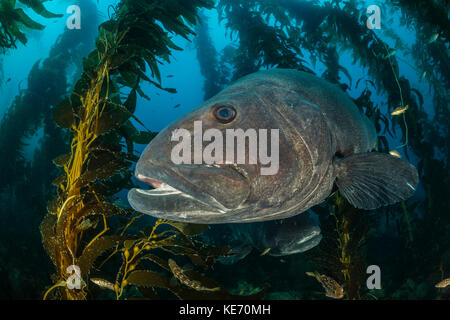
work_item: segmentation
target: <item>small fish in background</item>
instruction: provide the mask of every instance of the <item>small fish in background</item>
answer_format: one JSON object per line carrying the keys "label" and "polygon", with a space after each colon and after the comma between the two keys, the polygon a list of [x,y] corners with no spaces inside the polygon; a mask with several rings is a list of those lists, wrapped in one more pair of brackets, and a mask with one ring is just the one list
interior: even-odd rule
{"label": "small fish in background", "polygon": [[173,107],[175,109],[180,107],[181,105],[182,104],[178,104]]}
{"label": "small fish in background", "polygon": [[450,278],[446,278],[448,279],[445,279],[441,281],[434,286],[437,288],[442,288],[440,289],[448,287],[450,284]]}
{"label": "small fish in background", "polygon": [[403,106],[398,107],[390,114],[394,116],[400,115],[404,113],[408,110],[409,106],[410,105],[406,105],[406,106],[403,107]]}
{"label": "small fish in background", "polygon": [[114,291],[115,291],[114,284],[104,279],[98,278],[90,278],[91,282],[92,282],[98,286],[103,289],[108,289]]}
{"label": "small fish in background", "polygon": [[392,51],[383,58],[386,59],[387,59],[395,55],[396,54],[396,50],[394,50]]}
{"label": "small fish in background", "polygon": [[261,256],[263,256],[270,252],[271,248],[268,248],[264,250],[260,255]]}
{"label": "small fish in background", "polygon": [[391,150],[390,152],[389,150],[389,155],[390,153],[393,157],[394,156],[398,158],[401,158],[401,156],[399,152],[395,150]]}
{"label": "small fish in background", "polygon": [[173,75],[168,75],[167,78],[173,78],[175,76]]}
{"label": "small fish in background", "polygon": [[185,285],[198,291],[217,291],[221,289],[219,288],[209,288],[202,286],[200,282],[195,280],[192,280],[187,277],[183,271],[181,267],[178,266],[174,260],[170,259],[168,260],[169,267],[173,274],[179,281]]}
{"label": "small fish in background", "polygon": [[435,42],[439,37],[439,33],[436,33],[432,35],[428,41],[427,44],[431,44]]}
{"label": "small fish in background", "polygon": [[425,78],[427,74],[427,71],[424,71],[421,76],[420,81],[423,81]]}
{"label": "small fish in background", "polygon": [[325,275],[321,275],[316,271],[312,272],[306,272],[306,275],[313,277],[320,283],[325,290],[326,292],[326,296],[331,298],[338,299],[339,299],[343,298],[344,294],[344,290],[342,286],[333,279]]}
{"label": "small fish in background", "polygon": [[11,78],[8,78],[5,83],[9,83],[11,80]]}

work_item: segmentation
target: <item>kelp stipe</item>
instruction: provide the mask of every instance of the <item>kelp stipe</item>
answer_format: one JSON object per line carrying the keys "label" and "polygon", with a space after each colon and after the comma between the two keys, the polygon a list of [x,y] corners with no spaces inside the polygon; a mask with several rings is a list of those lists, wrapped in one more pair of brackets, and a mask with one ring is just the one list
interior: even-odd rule
{"label": "kelp stipe", "polygon": [[[48,206],[49,211],[41,226],[44,245],[56,268],[53,285],[45,292],[44,297],[52,296],[67,299],[86,299],[89,274],[96,259],[112,247],[118,249],[124,243],[123,253],[124,263],[118,273],[114,286],[117,298],[122,297],[124,288],[129,284],[143,284],[149,287],[158,286],[158,282],[154,283],[155,275],[143,270],[135,270],[142,251],[151,249],[153,244],[163,248],[171,246],[181,248],[180,254],[184,253],[182,245],[170,243],[169,238],[161,237],[162,244],[152,238],[156,229],[162,222],[158,221],[146,241],[142,239],[133,245],[131,255],[127,247],[136,236],[129,237],[122,232],[119,236],[112,234],[107,221],[116,214],[130,217],[136,214],[131,210],[123,209],[111,202],[113,195],[121,189],[132,185],[130,167],[136,158],[133,154],[133,143],[147,144],[155,134],[148,132],[139,132],[129,121],[135,110],[137,93],[148,98],[139,87],[141,79],[149,82],[160,89],[175,93],[175,89],[164,89],[159,84],[161,78],[157,63],[157,56],[169,61],[170,51],[177,48],[169,38],[167,33],[157,26],[159,20],[169,32],[186,37],[193,33],[188,25],[194,25],[198,19],[196,13],[199,7],[207,7],[211,5],[209,1],[193,0],[180,6],[173,6],[164,2],[147,1],[145,14],[135,16],[135,12],[142,12],[142,2],[122,1],[118,6],[114,17],[100,26],[95,49],[84,62],[84,71],[70,98],[65,100],[53,110],[55,121],[62,127],[72,131],[71,152],[54,160],[65,172],[53,182],[58,188],[58,195]],[[79,268],[79,287],[74,289],[69,287],[71,265]],[[131,89],[125,101],[121,99],[118,83]],[[145,75],[147,63],[157,81],[152,80]],[[123,152],[120,142],[124,138],[127,143],[127,152]],[[162,15],[170,6],[171,15]],[[191,248],[190,254],[196,251]]]}
{"label": "kelp stipe", "polygon": [[348,299],[352,300],[364,298],[365,293],[364,288],[366,277],[365,252],[365,242],[368,236],[369,228],[369,218],[366,213],[353,207],[337,192],[329,200],[327,205],[314,207],[312,210],[319,214],[323,236],[323,238],[319,246],[319,250],[314,250],[306,255],[313,261],[319,265],[324,270],[324,274],[331,277],[341,284],[344,290],[344,299]]}

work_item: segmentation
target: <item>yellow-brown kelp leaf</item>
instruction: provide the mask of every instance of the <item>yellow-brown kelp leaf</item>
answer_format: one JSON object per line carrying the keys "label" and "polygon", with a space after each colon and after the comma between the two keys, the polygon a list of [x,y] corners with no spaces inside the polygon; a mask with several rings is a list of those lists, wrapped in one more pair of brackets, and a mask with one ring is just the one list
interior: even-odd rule
{"label": "yellow-brown kelp leaf", "polygon": [[70,154],[65,154],[61,155],[54,159],[53,158],[53,162],[56,166],[60,167],[63,167],[68,164],[71,158],[71,154],[69,153]]}
{"label": "yellow-brown kelp leaf", "polygon": [[77,264],[81,271],[82,276],[87,274],[92,267],[96,259],[102,254],[106,251],[112,248],[118,244],[122,238],[118,236],[104,236],[97,239],[88,247],[84,249],[82,255],[78,258]]}
{"label": "yellow-brown kelp leaf", "polygon": [[185,235],[188,236],[193,236],[198,235],[204,232],[208,227],[208,225],[202,224],[181,223],[180,223],[172,223],[172,225]]}
{"label": "yellow-brown kelp leaf", "polygon": [[146,254],[140,259],[144,260],[148,260],[154,263],[164,269],[168,271],[170,271],[170,268],[167,262],[163,259],[153,254]]}
{"label": "yellow-brown kelp leaf", "polygon": [[118,144],[109,143],[101,139],[96,139],[91,145],[89,149],[89,153],[96,151],[108,151],[114,153],[120,153],[122,149],[122,145]]}
{"label": "yellow-brown kelp leaf", "polygon": [[103,216],[108,217],[116,215],[129,216],[132,214],[133,210],[123,209],[118,207],[111,203],[105,202],[90,202],[88,203],[84,203],[84,207],[81,209],[77,215],[78,218],[93,216]]}
{"label": "yellow-brown kelp leaf", "polygon": [[104,180],[109,178],[121,172],[126,170],[132,164],[126,161],[117,159],[104,164],[104,165],[93,170],[88,170],[82,174],[77,182],[80,185],[85,185],[91,182],[98,180]]}
{"label": "yellow-brown kelp leaf", "polygon": [[69,129],[71,128],[75,118],[74,115],[72,107],[70,102],[67,98],[64,100],[58,105],[52,109],[53,115],[53,117],[57,125],[63,128]]}
{"label": "yellow-brown kelp leaf", "polygon": [[59,187],[59,186],[67,181],[67,175],[65,174],[63,174],[59,176],[51,183],[55,186]]}
{"label": "yellow-brown kelp leaf", "polygon": [[102,168],[106,165],[110,164],[112,162],[118,163],[122,163],[125,165],[127,164],[123,162],[123,158],[121,153],[116,153],[105,150],[94,150],[96,151],[91,151],[90,154],[86,169],[89,171],[90,170],[95,170],[101,168]]}
{"label": "yellow-brown kelp leaf", "polygon": [[55,215],[47,214],[42,222],[40,226],[40,231],[42,236],[44,249],[45,249],[51,260],[56,268],[58,267],[57,258],[57,241],[54,227],[57,219]]}
{"label": "yellow-brown kelp leaf", "polygon": [[170,278],[166,277],[155,272],[144,270],[136,270],[129,275],[126,280],[128,284],[132,284],[137,286],[148,287],[156,287],[165,288],[170,290]]}
{"label": "yellow-brown kelp leaf", "polygon": [[50,214],[57,215],[59,210],[60,201],[60,197],[58,196],[56,197],[47,203],[47,210]]}

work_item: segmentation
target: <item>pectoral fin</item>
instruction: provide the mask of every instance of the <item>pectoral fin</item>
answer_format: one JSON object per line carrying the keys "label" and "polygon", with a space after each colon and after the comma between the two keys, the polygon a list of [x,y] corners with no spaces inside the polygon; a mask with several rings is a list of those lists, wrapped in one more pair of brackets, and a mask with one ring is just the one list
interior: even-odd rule
{"label": "pectoral fin", "polygon": [[336,160],[334,164],[336,172],[336,183],[341,193],[354,207],[369,210],[396,203],[407,199],[414,193],[418,182],[418,174],[415,167],[403,160],[388,154],[373,152],[372,153],[356,154],[340,159]]}

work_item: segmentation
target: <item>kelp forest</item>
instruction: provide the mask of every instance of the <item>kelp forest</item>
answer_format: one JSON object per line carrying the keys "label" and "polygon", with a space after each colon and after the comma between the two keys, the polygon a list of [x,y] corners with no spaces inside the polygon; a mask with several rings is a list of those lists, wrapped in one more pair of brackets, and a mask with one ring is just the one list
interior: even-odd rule
{"label": "kelp forest", "polygon": [[[315,272],[343,289],[340,298],[351,300],[420,299],[449,299],[450,289],[437,284],[450,277],[450,190],[449,151],[450,29],[448,1],[393,0],[376,3],[382,10],[382,25],[380,29],[367,27],[369,2],[360,0],[169,0],[116,0],[104,14],[97,9],[98,1],[0,0],[0,93],[8,80],[3,75],[3,57],[10,56],[27,45],[30,34],[44,33],[53,20],[68,17],[48,9],[50,3],[79,6],[85,23],[80,30],[66,28],[50,49],[48,57],[37,60],[10,105],[0,106],[5,110],[0,122],[0,217],[0,299],[82,300],[169,299],[329,299],[319,280],[307,275]],[[146,128],[153,119],[139,117],[136,111],[139,104],[152,105],[156,91],[171,95],[180,93],[179,88],[163,86],[163,66],[172,64],[174,55],[188,49],[180,46],[176,39],[184,39],[195,53],[204,82],[194,84],[204,90],[202,100],[207,100],[236,80],[259,70],[285,67],[311,73],[341,87],[376,127],[378,138],[378,150],[408,160],[418,168],[420,184],[414,196],[404,202],[370,211],[354,209],[337,190],[323,203],[311,209],[318,217],[323,238],[318,246],[304,253],[277,257],[254,252],[234,265],[221,264],[218,259],[231,255],[229,246],[214,246],[200,236],[209,227],[153,218],[133,210],[120,196],[135,186],[134,169],[142,149],[158,134]],[[370,265],[381,268],[382,288],[369,289]],[[223,49],[215,46],[212,25],[221,25],[228,43]],[[28,140],[40,132],[40,138],[30,160],[24,155]],[[37,16],[46,24],[33,20]]]}

